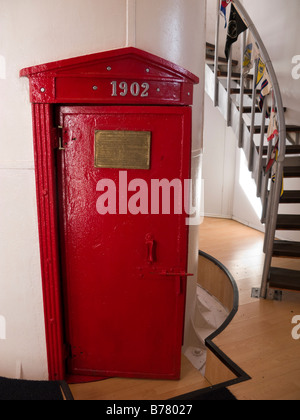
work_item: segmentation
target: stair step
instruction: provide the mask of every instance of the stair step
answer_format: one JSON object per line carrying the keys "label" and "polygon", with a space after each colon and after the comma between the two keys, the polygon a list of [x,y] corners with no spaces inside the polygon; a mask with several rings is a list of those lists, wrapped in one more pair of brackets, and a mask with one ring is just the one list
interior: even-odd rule
{"label": "stair step", "polygon": [[[240,94],[241,89],[239,88],[231,88],[231,94]],[[248,95],[252,95],[253,92],[252,89],[244,89],[244,94]],[[256,90],[256,95],[260,95],[261,90]]]}
{"label": "stair step", "polygon": [[280,200],[280,203],[283,204],[293,204],[300,203],[300,190],[290,190],[288,191],[284,191],[284,193]]}
{"label": "stair step", "polygon": [[296,231],[300,230],[300,215],[290,215],[284,214],[282,215],[278,215],[277,222],[277,230],[296,230]]}
{"label": "stair step", "polygon": [[286,131],[290,133],[300,133],[300,126],[292,125],[287,125],[286,127]]}
{"label": "stair step", "polygon": [[[214,63],[214,55],[210,54],[211,53],[206,53],[206,61],[210,63]],[[227,65],[228,63],[227,59],[224,57],[218,57],[218,63],[221,65]],[[238,66],[239,62],[237,60],[233,60],[233,66]]]}
{"label": "stair step", "polygon": [[[218,77],[221,78],[227,78],[228,76],[228,72],[226,71],[218,71]],[[241,75],[240,73],[232,72],[231,78],[234,79],[238,79],[238,81],[241,77]],[[249,74],[245,77],[249,80],[253,80],[253,75]]]}
{"label": "stair step", "polygon": [[[286,131],[289,133],[295,133],[300,132],[300,128],[299,126],[289,125],[290,126],[286,126]],[[255,125],[254,128],[254,133],[257,134],[261,133],[261,125]],[[265,133],[269,132],[268,131],[268,127],[266,124],[265,129]],[[251,126],[248,126],[248,130],[250,131]]]}
{"label": "stair step", "polygon": [[300,167],[298,166],[285,166],[284,169],[284,177],[287,178],[299,178],[300,176]]}
{"label": "stair step", "polygon": [[[206,45],[206,60],[214,62],[215,46],[216,45],[207,42]],[[220,64],[226,64],[227,66],[228,61],[225,57],[218,57],[218,60]],[[236,66],[240,63],[236,60],[232,60],[232,65],[234,66]]]}
{"label": "stair step", "polygon": [[215,51],[215,45],[210,43],[206,42],[206,49],[213,51]]}
{"label": "stair step", "polygon": [[300,291],[300,271],[291,270],[273,267],[271,267],[269,277],[269,286],[276,289],[289,290]]}
{"label": "stair step", "polygon": [[287,145],[286,148],[286,154],[292,155],[293,154],[300,154],[300,145]]}
{"label": "stair step", "polygon": [[274,242],[273,255],[275,257],[283,257],[296,258],[300,258],[300,242],[284,241],[279,241],[279,240]]}
{"label": "stair step", "polygon": [[[248,114],[252,113],[252,106],[244,106],[243,108],[243,112],[244,114]],[[255,109],[255,113],[261,113],[261,111],[257,106]],[[237,109],[240,110],[239,106],[237,106]]]}
{"label": "stair step", "polygon": [[[300,145],[287,145],[286,148],[286,155],[293,155],[300,154]],[[267,155],[268,151],[268,146],[264,146],[263,151],[263,155]],[[259,147],[257,147],[257,151],[259,152]]]}
{"label": "stair step", "polygon": [[[300,178],[300,166],[285,166],[284,169],[284,177],[285,179]],[[266,169],[266,165],[263,166],[263,170],[265,173]]]}
{"label": "stair step", "polygon": [[[261,132],[261,125],[258,125],[254,126],[254,134],[260,134]],[[265,126],[265,133],[269,132],[268,131],[268,126]],[[249,131],[251,130],[251,126],[247,126],[247,127]]]}
{"label": "stair step", "polygon": [[[252,106],[244,106],[243,109],[243,113],[247,114],[252,113]],[[255,109],[255,113],[260,113],[262,112],[257,106]],[[271,113],[271,109],[269,106],[268,112]],[[287,109],[287,108],[283,108],[284,110],[285,113]],[[237,106],[237,107],[239,111],[239,106]]]}

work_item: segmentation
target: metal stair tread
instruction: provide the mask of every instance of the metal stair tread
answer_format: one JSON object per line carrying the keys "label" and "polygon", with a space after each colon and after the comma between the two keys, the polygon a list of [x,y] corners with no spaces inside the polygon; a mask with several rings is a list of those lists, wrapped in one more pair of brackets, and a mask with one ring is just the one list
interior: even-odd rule
{"label": "metal stair tread", "polygon": [[299,215],[280,214],[277,218],[277,224],[276,229],[279,230],[300,230],[300,215]]}
{"label": "metal stair tread", "polygon": [[[286,128],[286,132],[292,133],[296,133],[300,132],[300,128],[299,126],[291,125],[287,125]],[[257,134],[261,133],[261,125],[255,125],[254,128],[254,133]],[[265,133],[269,132],[268,131],[268,127],[266,124],[265,129]],[[251,127],[252,126],[247,126],[247,127],[250,132]]]}
{"label": "metal stair tread", "polygon": [[284,193],[282,197],[280,199],[280,204],[291,204],[300,203],[300,190],[286,190],[288,191],[284,191]]}
{"label": "metal stair tread", "polygon": [[278,240],[274,242],[273,253],[273,257],[285,257],[296,258],[300,258],[300,242],[286,241]]}
{"label": "metal stair tread", "polygon": [[300,271],[286,269],[274,267],[271,266],[269,276],[269,286],[276,289],[289,290],[300,291]]}
{"label": "metal stair tread", "polygon": [[214,52],[215,50],[215,45],[208,42],[206,42],[206,49],[208,49]]}
{"label": "metal stair tread", "polygon": [[[217,73],[219,78],[227,78],[228,76],[228,72],[226,71],[218,71],[218,73]],[[239,79],[241,78],[241,74],[240,73],[232,72],[231,77],[231,78],[235,79]],[[253,80],[253,75],[249,74],[245,77],[249,80]]]}
{"label": "metal stair tread", "polygon": [[[286,155],[293,155],[300,154],[300,145],[287,145],[286,148]],[[263,149],[263,155],[267,155],[268,151],[268,146],[264,146]],[[257,151],[259,151],[259,146],[257,146]]]}
{"label": "metal stair tread", "polygon": [[296,178],[300,177],[300,167],[298,166],[285,166],[284,169],[284,177],[287,178]]}
{"label": "metal stair tread", "polygon": [[[231,94],[240,94],[241,88],[239,87],[237,88],[231,88]],[[245,88],[244,90],[244,94],[247,95],[252,95],[253,91],[254,90]],[[259,95],[261,91],[260,90],[256,90],[256,95]]]}
{"label": "metal stair tread", "polygon": [[286,125],[286,130],[287,132],[296,133],[300,132],[300,126],[292,125]]}
{"label": "metal stair tread", "polygon": [[[221,65],[227,65],[228,62],[226,58],[224,57],[218,57],[218,63]],[[206,61],[211,62],[209,63],[214,63],[214,55],[212,55],[208,53],[206,53]],[[239,64],[237,60],[233,60],[233,66],[238,66],[238,64]]]}
{"label": "metal stair tread", "polygon": [[[252,106],[248,105],[250,106],[243,106],[243,113],[247,114],[252,113]],[[257,106],[255,108],[255,113],[260,113],[260,114],[262,113],[261,109]],[[237,106],[238,111],[240,110],[239,103]],[[268,111],[269,113],[271,112],[271,108],[269,107]],[[286,112],[287,108],[284,108],[284,112]]]}
{"label": "metal stair tread", "polygon": [[[209,60],[213,59],[214,62],[215,45],[214,45],[210,43],[206,42],[206,59]],[[218,57],[218,61],[222,64],[226,64],[226,66],[228,62],[227,58],[223,57]],[[232,65],[234,66],[238,66],[239,62],[238,61],[233,59],[232,61]]]}
{"label": "metal stair tread", "polygon": [[[285,179],[298,178],[300,177],[300,166],[286,166],[288,165],[284,166],[284,177]],[[266,169],[266,165],[263,165],[264,172]]]}

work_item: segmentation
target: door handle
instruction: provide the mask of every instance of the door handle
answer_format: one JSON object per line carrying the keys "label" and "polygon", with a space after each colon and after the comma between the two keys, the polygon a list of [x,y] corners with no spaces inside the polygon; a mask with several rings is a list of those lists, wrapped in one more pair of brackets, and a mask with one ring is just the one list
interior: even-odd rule
{"label": "door handle", "polygon": [[146,237],[147,255],[147,262],[151,264],[155,262],[155,242],[154,238],[152,234],[147,234]]}

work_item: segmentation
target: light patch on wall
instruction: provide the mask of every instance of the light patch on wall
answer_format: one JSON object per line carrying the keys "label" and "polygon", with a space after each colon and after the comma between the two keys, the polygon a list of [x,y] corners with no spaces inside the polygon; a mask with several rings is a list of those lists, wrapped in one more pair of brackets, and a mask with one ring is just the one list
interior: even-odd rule
{"label": "light patch on wall", "polygon": [[239,183],[243,191],[258,217],[260,219],[262,215],[262,204],[260,198],[257,197],[256,184],[254,180],[251,175],[250,171],[248,169],[248,163],[245,155],[243,150],[241,150],[240,159],[240,164]]}
{"label": "light patch on wall", "polygon": [[22,364],[23,363],[19,360],[17,360],[16,363],[16,372],[15,379],[23,379]]}
{"label": "light patch on wall", "polygon": [[135,47],[136,45],[136,0],[127,0],[126,3],[126,46],[131,47],[129,46]]}
{"label": "light patch on wall", "polygon": [[6,321],[4,316],[0,315],[0,340],[6,340]]}
{"label": "light patch on wall", "polygon": [[6,78],[6,60],[4,56],[0,55],[0,78],[1,80],[5,80]]}

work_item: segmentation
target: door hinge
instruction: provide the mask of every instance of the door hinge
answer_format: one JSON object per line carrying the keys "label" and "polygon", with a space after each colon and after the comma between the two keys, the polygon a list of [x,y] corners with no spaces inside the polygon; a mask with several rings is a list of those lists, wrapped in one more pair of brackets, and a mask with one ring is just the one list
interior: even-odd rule
{"label": "door hinge", "polygon": [[64,353],[63,355],[65,360],[72,357],[72,348],[70,344],[68,343],[64,343],[63,348],[63,353]]}
{"label": "door hinge", "polygon": [[57,149],[59,147],[59,143],[58,140],[59,136],[58,127],[52,127],[51,131],[51,135],[52,145],[53,149]]}
{"label": "door hinge", "polygon": [[[166,270],[166,269],[156,273],[158,275],[160,276],[167,277],[172,277],[176,279],[176,293],[177,295],[181,295],[183,292],[182,283],[182,279],[187,279],[187,277],[191,277],[195,275],[191,273],[187,273],[186,271],[182,270],[175,271],[171,270]],[[154,273],[152,273],[152,274],[156,274]]]}
{"label": "door hinge", "polygon": [[166,270],[162,270],[162,271],[158,273],[161,276],[165,276],[182,277],[190,277],[194,276],[194,274],[183,271],[174,272]]}
{"label": "door hinge", "polygon": [[65,150],[65,148],[63,146],[63,128],[62,126],[58,126],[58,149],[61,150]]}
{"label": "door hinge", "polygon": [[57,126],[59,127],[55,127],[52,129],[53,133],[52,138],[53,144],[53,148],[56,149],[61,150],[65,150],[65,148],[63,146],[63,127],[61,126]]}

